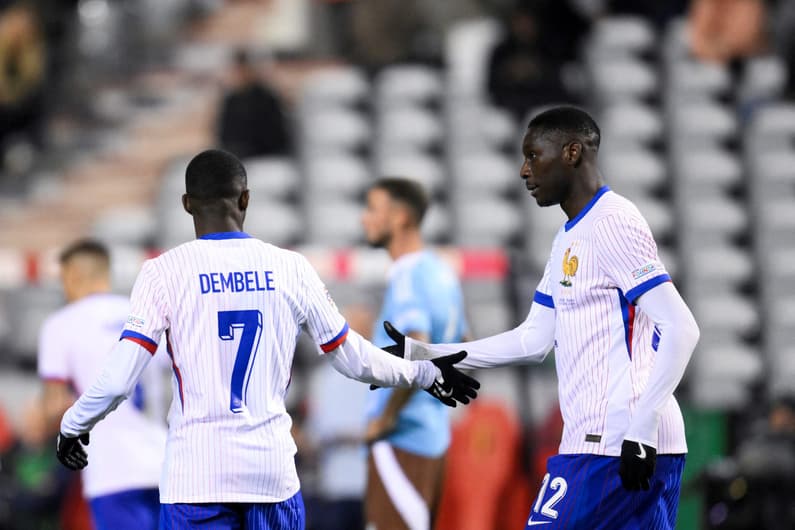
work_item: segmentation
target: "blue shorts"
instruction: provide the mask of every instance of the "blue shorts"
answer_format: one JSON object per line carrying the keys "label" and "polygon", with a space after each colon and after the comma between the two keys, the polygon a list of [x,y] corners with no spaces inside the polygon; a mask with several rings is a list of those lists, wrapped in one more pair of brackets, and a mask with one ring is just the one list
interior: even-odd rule
{"label": "blue shorts", "polygon": [[682,476],[685,463],[685,455],[658,455],[655,474],[652,478],[650,491],[629,492],[623,489],[619,474],[620,459],[616,457],[589,455],[557,455],[547,460],[547,473],[532,507],[525,530],[535,530],[539,525],[545,530],[557,529],[654,530],[674,530]]}
{"label": "blue shorts", "polygon": [[160,510],[159,493],[157,488],[150,489],[130,490],[108,495],[95,497],[89,500],[90,509],[94,523],[95,530],[156,530],[158,526],[158,518]]}
{"label": "blue shorts", "polygon": [[211,503],[189,504],[162,504],[160,512],[160,530],[197,530],[201,529],[216,530],[305,530],[305,513],[303,500],[300,491],[292,497],[282,502],[274,503]]}

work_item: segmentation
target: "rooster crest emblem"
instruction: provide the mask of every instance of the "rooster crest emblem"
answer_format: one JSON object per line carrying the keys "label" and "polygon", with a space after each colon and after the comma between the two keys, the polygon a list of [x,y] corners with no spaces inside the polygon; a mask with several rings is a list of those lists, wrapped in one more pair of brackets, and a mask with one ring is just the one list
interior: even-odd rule
{"label": "rooster crest emblem", "polygon": [[572,287],[571,278],[575,276],[578,268],[578,260],[577,256],[570,256],[571,248],[568,248],[565,252],[562,264],[563,278],[560,282],[560,284],[566,287]]}

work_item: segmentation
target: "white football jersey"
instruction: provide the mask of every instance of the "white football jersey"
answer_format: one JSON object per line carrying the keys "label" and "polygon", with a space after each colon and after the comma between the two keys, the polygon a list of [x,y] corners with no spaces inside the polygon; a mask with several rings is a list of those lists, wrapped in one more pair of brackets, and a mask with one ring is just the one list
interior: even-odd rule
{"label": "white football jersey", "polygon": [[[101,370],[113,345],[117,342],[128,315],[130,306],[127,298],[112,294],[96,294],[88,296],[66,306],[49,317],[44,324],[39,336],[38,371],[42,379],[69,382],[77,394],[89,388]],[[166,427],[149,418],[134,406],[135,399],[131,399],[121,403],[116,411],[98,424],[91,433],[90,443],[86,448],[91,465],[82,471],[84,496],[91,498],[130,490],[157,488],[166,442]]]}
{"label": "white football jersey", "polygon": [[[655,357],[659,335],[652,321],[633,303],[646,291],[671,279],[657,255],[657,247],[647,223],[633,203],[604,186],[576,217],[561,227],[553,243],[550,259],[533,301],[555,309],[555,351],[560,404],[565,426],[559,453],[566,454],[588,453],[615,456],[620,455],[621,444],[640,396],[646,386]],[[686,453],[683,417],[675,399],[672,395],[662,411],[658,433],[658,454]]]}
{"label": "white football jersey", "polygon": [[325,353],[344,343],[348,328],[314,269],[302,255],[257,240],[240,231],[206,235],[145,262],[133,288],[131,312],[122,336],[152,351],[164,335],[173,361],[173,401],[169,413],[169,432],[160,492],[162,503],[245,502],[280,502],[294,495],[300,489],[294,461],[296,447],[290,433],[291,421],[283,402],[289,386],[295,345],[303,324]]}

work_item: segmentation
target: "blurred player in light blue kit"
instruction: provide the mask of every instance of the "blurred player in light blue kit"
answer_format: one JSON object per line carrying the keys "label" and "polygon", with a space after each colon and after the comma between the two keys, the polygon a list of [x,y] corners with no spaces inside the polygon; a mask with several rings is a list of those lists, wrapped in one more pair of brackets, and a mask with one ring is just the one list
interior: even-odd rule
{"label": "blurred player in light blue kit", "polygon": [[[462,341],[467,327],[460,284],[454,271],[435,253],[425,248],[420,231],[421,222],[428,207],[428,199],[422,187],[411,179],[387,178],[378,181],[368,192],[366,209],[362,220],[368,242],[372,245],[386,249],[394,261],[389,272],[388,284],[372,338],[374,344],[386,346],[393,342],[380,324],[388,320],[404,333],[419,340],[434,342]],[[367,440],[372,443],[368,466],[368,483],[365,504],[366,522],[379,530],[410,528],[430,529],[434,511],[439,499],[444,466],[444,457],[450,442],[450,430],[448,414],[443,405],[432,397],[409,389],[377,389],[372,393],[368,409]]]}

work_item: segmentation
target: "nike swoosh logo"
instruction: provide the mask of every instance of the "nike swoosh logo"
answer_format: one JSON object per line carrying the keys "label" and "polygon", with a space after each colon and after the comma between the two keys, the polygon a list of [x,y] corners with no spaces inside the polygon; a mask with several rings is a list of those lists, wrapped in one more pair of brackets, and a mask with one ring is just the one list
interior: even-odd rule
{"label": "nike swoosh logo", "polygon": [[533,526],[540,525],[549,524],[552,522],[550,521],[533,521],[531,516],[527,523],[527,526]]}
{"label": "nike swoosh logo", "polygon": [[638,444],[640,448],[640,453],[637,455],[636,456],[641,460],[645,460],[646,458],[646,452],[644,447],[639,441]]}

